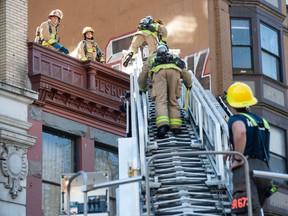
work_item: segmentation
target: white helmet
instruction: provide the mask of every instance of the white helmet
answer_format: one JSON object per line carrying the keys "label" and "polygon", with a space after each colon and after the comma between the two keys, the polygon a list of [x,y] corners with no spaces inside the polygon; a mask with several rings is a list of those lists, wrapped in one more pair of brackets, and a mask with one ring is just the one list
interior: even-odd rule
{"label": "white helmet", "polygon": [[48,16],[49,19],[54,16],[58,17],[60,20],[63,18],[63,12],[61,10],[57,9],[56,9],[52,11],[51,11],[49,15]]}

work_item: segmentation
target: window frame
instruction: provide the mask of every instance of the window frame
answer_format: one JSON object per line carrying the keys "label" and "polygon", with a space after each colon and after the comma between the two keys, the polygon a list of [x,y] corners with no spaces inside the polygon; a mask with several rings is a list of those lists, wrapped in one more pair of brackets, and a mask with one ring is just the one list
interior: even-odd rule
{"label": "window frame", "polygon": [[[79,157],[76,155],[78,151],[77,146],[77,136],[73,135],[63,131],[47,127],[43,126],[42,131],[42,136],[43,138],[43,133],[49,134],[55,136],[62,137],[60,138],[65,138],[71,140],[71,172],[76,172],[77,170],[77,161]],[[46,185],[45,187],[49,187],[53,186],[55,190],[57,190],[61,191],[61,178],[59,183],[54,181],[46,180],[48,179],[43,179],[43,174],[42,177],[42,192],[43,190],[44,185]],[[60,214],[61,209],[60,200],[59,203],[56,203],[58,206],[60,210],[58,213]],[[42,202],[41,200],[42,206],[45,205],[43,202],[44,197],[42,195]],[[44,140],[42,137],[42,145],[43,147],[43,142]],[[42,173],[43,171],[43,164],[42,165]],[[42,155],[43,153],[43,148],[42,150]],[[59,196],[60,198],[60,193]],[[43,163],[43,159],[42,162]]]}
{"label": "window frame", "polygon": [[[119,179],[119,159],[118,148],[114,146],[109,145],[99,142],[95,141],[94,144],[94,154],[95,158],[94,160],[95,172],[97,169],[96,159],[96,155],[95,153],[96,149],[100,149],[100,150],[104,151],[117,155],[117,160],[118,158],[117,164],[118,162],[117,170],[116,179],[115,179],[111,176],[107,176],[109,177],[109,180],[116,180]],[[110,211],[113,212],[114,206],[116,210],[116,188],[120,187],[117,185],[114,186],[113,185],[109,191],[109,195]],[[107,174],[111,171],[110,169]]]}
{"label": "window frame", "polygon": [[[232,68],[233,72],[244,73],[253,73],[254,71],[254,59],[253,52],[254,54],[253,43],[253,37],[251,29],[252,29],[252,22],[251,17],[232,17],[231,15],[230,20],[230,28],[231,34],[230,32],[231,42],[231,54]],[[233,36],[232,31],[232,20],[241,20],[248,21],[249,23],[249,34],[250,44],[248,45],[243,45],[235,44],[234,46],[232,36]],[[249,48],[250,52],[250,54],[251,60],[250,58],[251,64],[251,68],[239,68],[233,67],[233,48]]]}
{"label": "window frame", "polygon": [[[284,56],[285,58],[284,48],[280,46],[284,43],[284,31],[282,21],[276,16],[269,15],[265,10],[262,10],[255,6],[251,6],[251,7],[243,5],[244,6],[231,7],[229,12],[230,16],[230,19],[251,19],[251,34],[252,38],[251,39],[253,48],[252,53],[252,59],[253,69],[252,73],[242,73],[238,70],[232,69],[234,75],[243,74],[243,75],[248,74],[252,74],[259,75],[263,78],[275,84],[280,83],[286,85],[286,80],[285,65],[285,61]],[[279,67],[279,78],[277,80],[263,74],[262,71],[261,42],[260,44],[260,23],[263,23],[269,26],[273,26],[273,29],[278,32],[279,50],[279,60],[280,58]],[[232,41],[231,43],[231,62],[232,60]]]}
{"label": "window frame", "polygon": [[[281,55],[280,36],[280,31],[272,27],[266,23],[261,20],[260,19],[259,26],[259,39],[260,37],[259,44],[260,42],[259,49],[260,47],[259,55],[261,71],[261,75],[262,74],[273,79],[277,81],[282,82],[282,73],[283,73],[281,69]],[[261,28],[263,26],[264,26],[275,32],[277,34],[278,56],[269,50],[266,49],[262,47],[261,38],[262,35],[260,34],[262,33]],[[277,69],[276,79],[264,73],[263,68],[263,53],[264,53],[278,60],[276,63],[277,63],[277,66],[276,71]]]}
{"label": "window frame", "polygon": [[[272,152],[270,152],[270,159],[269,163],[270,171],[272,172],[281,173],[285,173],[287,172],[287,158],[284,157],[276,153]],[[281,164],[285,164],[286,166],[284,167],[280,167],[284,169],[280,169],[282,170],[279,172],[278,172],[272,168],[275,167],[272,161],[272,157],[275,161],[277,161]],[[273,178],[274,181],[280,183],[282,183],[288,185],[288,181],[286,180],[281,179],[277,178]],[[277,168],[279,168],[279,165],[278,167],[276,163]],[[281,172],[281,171],[285,171],[283,172]]]}
{"label": "window frame", "polygon": [[[98,142],[94,142],[94,150],[95,151],[95,149],[99,149],[103,151],[104,151],[117,155],[118,161],[118,177],[119,175],[119,159],[118,148],[113,146],[108,145]],[[94,153],[95,157],[95,161],[96,159],[96,157],[95,152]],[[95,169],[96,171],[96,166],[97,166],[95,163]],[[111,180],[115,180],[117,179],[113,179]]]}
{"label": "window frame", "polygon": [[281,12],[282,8],[282,4],[281,0],[277,0],[278,2],[278,7],[275,6],[266,0],[261,0],[261,2],[262,2],[266,5],[272,8],[277,11]]}

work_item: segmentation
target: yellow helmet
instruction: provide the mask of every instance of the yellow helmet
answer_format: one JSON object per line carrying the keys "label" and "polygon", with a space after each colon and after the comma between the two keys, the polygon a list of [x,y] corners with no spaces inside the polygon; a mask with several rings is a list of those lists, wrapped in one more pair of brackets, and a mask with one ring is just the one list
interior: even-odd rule
{"label": "yellow helmet", "polygon": [[57,9],[56,9],[52,11],[51,11],[49,15],[48,16],[49,20],[51,18],[49,17],[55,16],[59,18],[60,19],[64,18],[63,17],[63,12],[61,10]]}
{"label": "yellow helmet", "polygon": [[154,22],[156,22],[162,25],[163,25],[163,22],[159,19],[155,19]]}
{"label": "yellow helmet", "polygon": [[88,32],[90,32],[94,33],[94,32],[93,28],[89,27],[85,27],[82,32],[83,35]]}
{"label": "yellow helmet", "polygon": [[258,102],[256,98],[254,97],[251,89],[247,84],[240,82],[236,82],[229,87],[227,93],[227,100],[230,106],[236,108],[243,108],[247,106],[251,106],[256,104]]}

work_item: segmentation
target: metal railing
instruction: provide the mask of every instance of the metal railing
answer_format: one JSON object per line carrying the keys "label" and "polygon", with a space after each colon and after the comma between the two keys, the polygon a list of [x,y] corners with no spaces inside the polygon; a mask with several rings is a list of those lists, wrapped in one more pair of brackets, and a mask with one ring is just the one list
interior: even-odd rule
{"label": "metal railing", "polygon": [[[67,215],[70,216],[70,195],[71,185],[72,181],[78,177],[78,176],[82,176],[84,184],[86,185],[87,183],[87,175],[84,171],[80,171],[78,172],[70,178],[67,186]],[[87,202],[84,202],[84,216],[87,216],[87,210],[88,210],[87,206]],[[84,200],[87,200],[87,192],[84,192]]]}
{"label": "metal railing", "polygon": [[137,150],[135,146],[135,154],[139,155],[139,158],[134,160],[140,160],[140,164],[141,170],[145,170],[145,152],[146,144],[148,140],[148,129],[147,131],[148,125],[148,95],[144,94],[140,95],[139,92],[138,81],[138,77],[142,69],[143,62],[142,59],[142,53],[140,49],[139,49],[135,59],[133,63],[133,73],[130,74],[130,84],[131,100],[130,98],[131,104],[131,125],[133,129],[132,132],[132,137],[136,139],[138,146]]}
{"label": "metal railing", "polygon": [[[227,123],[219,112],[214,105],[211,99],[206,92],[193,73],[191,71],[192,77],[192,88],[189,94],[188,107],[187,111],[193,120],[195,124],[198,128],[199,137],[200,141],[204,142],[204,133],[211,146],[211,151],[225,151],[228,147],[228,142],[229,132],[228,128]],[[211,160],[212,165],[216,171],[217,175],[221,177],[221,181],[225,182],[230,178],[225,170],[225,165],[223,162],[223,155],[213,155],[213,160]],[[186,88],[182,85],[181,98],[181,102],[184,103],[186,94]]]}
{"label": "metal railing", "polygon": [[176,156],[183,156],[202,155],[237,155],[241,157],[243,159],[244,163],[246,185],[246,189],[248,201],[248,216],[252,216],[252,210],[251,191],[250,187],[249,170],[249,165],[247,160],[245,156],[242,154],[238,152],[230,151],[217,151],[219,152],[211,151],[195,151],[191,152],[177,152],[161,154],[155,155],[149,158],[149,159],[146,164],[145,174],[146,178],[145,177],[146,202],[147,216],[150,216],[150,196],[149,175],[149,166],[150,164],[154,159],[161,158]]}
{"label": "metal railing", "polygon": [[83,181],[84,183],[81,188],[84,195],[84,216],[87,216],[88,211],[87,200],[87,193],[91,191],[99,189],[117,185],[121,185],[135,182],[139,182],[145,179],[144,178],[143,176],[132,177],[134,178],[122,179],[116,180],[102,183],[98,183],[93,185],[87,185],[87,175],[84,171],[80,171],[78,172],[70,178],[67,187],[67,215],[70,216],[70,195],[71,185],[72,181],[78,177],[78,176],[82,176],[83,177]]}
{"label": "metal railing", "polygon": [[266,178],[276,178],[286,180],[288,180],[288,174],[281,173],[271,172],[257,170],[253,170],[251,171],[253,176],[257,177]]}
{"label": "metal railing", "polygon": [[139,182],[143,180],[143,176],[139,176],[135,177],[126,179],[122,179],[110,181],[108,182],[100,183],[92,185],[87,185],[85,189],[83,186],[82,192],[87,192],[95,190],[102,188],[113,186],[126,184],[130,183]]}

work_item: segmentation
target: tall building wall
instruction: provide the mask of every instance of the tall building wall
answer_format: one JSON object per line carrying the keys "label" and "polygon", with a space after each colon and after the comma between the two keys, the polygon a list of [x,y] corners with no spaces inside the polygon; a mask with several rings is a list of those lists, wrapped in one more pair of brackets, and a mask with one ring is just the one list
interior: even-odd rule
{"label": "tall building wall", "polygon": [[208,24],[207,26],[208,16],[207,5],[210,0],[185,0],[177,1],[171,0],[151,1],[153,0],[143,1],[128,0],[122,1],[115,0],[103,1],[87,0],[83,5],[83,1],[73,1],[73,3],[69,0],[51,0],[47,6],[47,1],[41,0],[29,0],[29,42],[34,40],[36,27],[40,25],[43,21],[47,20],[48,15],[53,9],[60,8],[63,12],[64,16],[58,29],[61,39],[61,43],[72,51],[82,39],[82,31],[85,26],[91,26],[95,31],[94,37],[100,48],[104,51],[106,46],[111,38],[119,37],[121,35],[133,32],[137,29],[138,22],[145,16],[150,15],[155,19],[159,19],[163,21],[164,25],[168,30],[168,44],[170,48],[174,48],[181,49],[181,57],[189,54],[203,50],[208,48]]}
{"label": "tall building wall", "polygon": [[28,30],[28,1],[23,1],[1,0],[0,3],[0,11],[1,15],[0,26],[1,30],[0,43],[1,50],[0,57],[0,80],[4,81],[11,84],[23,87],[28,87],[28,78],[27,73],[28,69],[27,58],[28,50],[27,46],[28,36],[27,34]]}
{"label": "tall building wall", "polygon": [[27,59],[28,55],[27,37],[28,21],[28,1],[24,0],[19,1],[5,0],[1,0],[0,3],[0,85],[0,178],[0,216],[19,215],[24,216],[26,211],[26,179],[28,171],[27,150],[30,146],[34,145],[36,138],[32,136],[28,135],[28,131],[32,124],[28,122],[28,105],[37,99],[37,93],[29,89],[28,80],[28,63]]}
{"label": "tall building wall", "polygon": [[0,38],[0,47],[1,51],[0,56],[0,80],[4,80],[6,78],[6,74],[5,70],[6,66],[6,59],[5,55],[6,51],[6,34],[3,33],[6,31],[6,18],[5,20],[6,14],[6,1],[2,0],[0,2],[0,15],[1,13],[0,26],[1,31]]}
{"label": "tall building wall", "polygon": [[211,56],[210,60],[211,66],[211,83],[214,85],[211,85],[211,90],[214,95],[220,95],[227,90],[233,79],[232,74],[231,45],[230,36],[229,38],[230,32],[229,5],[226,1],[218,0],[209,1],[209,11],[211,15],[209,18],[209,35],[211,51]]}

